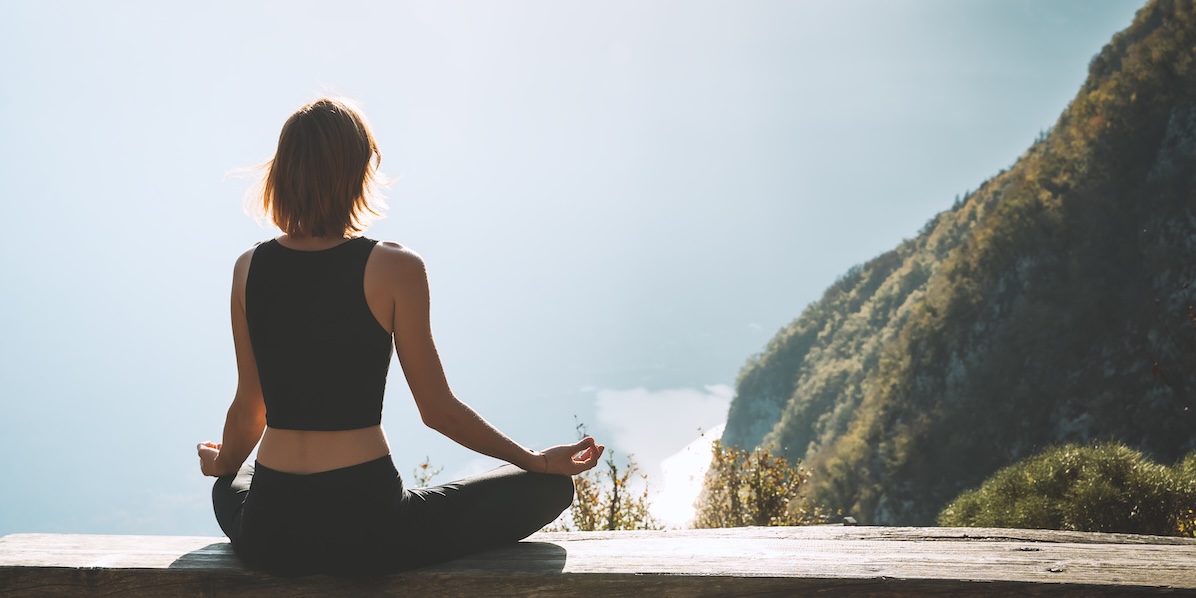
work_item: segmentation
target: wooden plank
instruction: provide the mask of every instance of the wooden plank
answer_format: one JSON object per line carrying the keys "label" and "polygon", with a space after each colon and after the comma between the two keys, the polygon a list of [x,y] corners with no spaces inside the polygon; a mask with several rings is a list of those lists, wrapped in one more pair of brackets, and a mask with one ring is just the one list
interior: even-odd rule
{"label": "wooden plank", "polygon": [[336,594],[519,595],[790,595],[793,591],[874,596],[921,595],[1119,595],[1196,594],[1196,539],[1055,531],[961,528],[816,527],[583,533],[541,533],[520,544],[412,572],[365,580],[349,580],[315,576],[286,580],[247,571],[239,565],[224,538],[18,534],[0,538],[0,592],[45,596],[123,593],[133,595],[317,595]]}

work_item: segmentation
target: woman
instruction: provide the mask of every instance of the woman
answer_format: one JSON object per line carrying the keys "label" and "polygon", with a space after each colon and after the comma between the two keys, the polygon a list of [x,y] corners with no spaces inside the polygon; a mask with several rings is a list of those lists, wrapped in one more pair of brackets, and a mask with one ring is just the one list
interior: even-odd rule
{"label": "woman", "polygon": [[[275,157],[267,164],[259,204],[284,234],[245,252],[235,263],[232,296],[232,322],[239,382],[226,419],[222,443],[203,442],[197,446],[203,474],[217,477],[212,494],[216,517],[240,558],[251,567],[281,574],[352,574],[389,572],[448,559],[522,539],[556,518],[573,500],[572,476],[594,467],[604,450],[592,438],[535,452],[515,443],[454,396],[446,380],[430,329],[428,283],[422,258],[406,247],[358,236],[375,215],[380,154],[364,116],[346,100],[323,98],[301,108],[284,124]],[[432,488],[404,489],[380,424],[383,393],[393,345],[424,423],[470,449],[511,463],[487,474]],[[243,464],[260,439],[255,466]]]}

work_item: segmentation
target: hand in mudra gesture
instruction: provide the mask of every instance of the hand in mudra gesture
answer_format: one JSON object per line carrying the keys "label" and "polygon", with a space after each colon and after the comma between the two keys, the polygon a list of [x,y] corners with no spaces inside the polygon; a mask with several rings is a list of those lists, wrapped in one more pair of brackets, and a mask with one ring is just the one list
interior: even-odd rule
{"label": "hand in mudra gesture", "polygon": [[220,453],[222,447],[222,443],[215,443],[208,441],[198,443],[197,449],[200,462],[201,472],[206,476],[211,476],[218,477],[226,472],[218,471],[216,460]]}
{"label": "hand in mudra gesture", "polygon": [[598,464],[599,460],[605,449],[604,445],[598,445],[592,437],[587,437],[574,444],[555,446],[539,451],[544,461],[544,467],[541,471],[545,473],[572,476],[591,469]]}

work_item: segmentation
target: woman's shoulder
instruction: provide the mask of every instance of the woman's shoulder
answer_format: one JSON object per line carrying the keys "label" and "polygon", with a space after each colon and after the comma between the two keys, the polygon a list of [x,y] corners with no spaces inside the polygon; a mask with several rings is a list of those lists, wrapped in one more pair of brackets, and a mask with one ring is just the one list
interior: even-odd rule
{"label": "woman's shoulder", "polygon": [[378,241],[375,250],[376,257],[390,265],[397,267],[407,267],[418,266],[422,268],[424,263],[423,258],[415,251],[409,247],[390,241]]}
{"label": "woman's shoulder", "polygon": [[234,267],[234,273],[238,279],[243,279],[248,272],[254,253],[260,244],[255,244],[255,245],[242,253],[236,260]]}
{"label": "woman's shoulder", "polygon": [[264,245],[277,244],[276,238],[263,241],[260,241],[256,243],[251,247],[238,256],[234,267],[239,270],[243,269],[247,270],[251,262],[256,251]]}
{"label": "woman's shoulder", "polygon": [[238,294],[242,294],[247,283],[248,275],[254,254],[257,249],[260,245],[260,242],[242,253],[237,259],[234,266],[233,281],[233,286]]}
{"label": "woman's shoulder", "polygon": [[421,278],[426,277],[426,267],[422,256],[409,247],[390,241],[378,241],[371,256],[371,262],[376,264],[386,278],[408,279],[414,277]]}

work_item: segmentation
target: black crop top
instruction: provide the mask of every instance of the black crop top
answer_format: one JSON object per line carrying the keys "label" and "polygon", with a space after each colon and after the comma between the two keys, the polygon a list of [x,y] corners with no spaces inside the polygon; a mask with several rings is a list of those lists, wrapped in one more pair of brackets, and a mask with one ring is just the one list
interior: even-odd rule
{"label": "black crop top", "polygon": [[365,298],[363,283],[366,261],[377,242],[360,236],[323,251],[303,251],[286,248],[274,240],[260,244],[253,253],[245,290],[247,323],[265,402],[267,426],[279,429],[330,431],[356,429],[380,424],[384,389],[391,358],[392,338],[371,313]]}

